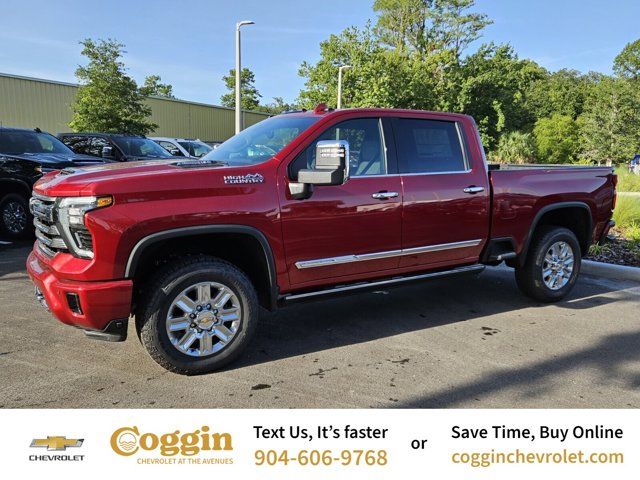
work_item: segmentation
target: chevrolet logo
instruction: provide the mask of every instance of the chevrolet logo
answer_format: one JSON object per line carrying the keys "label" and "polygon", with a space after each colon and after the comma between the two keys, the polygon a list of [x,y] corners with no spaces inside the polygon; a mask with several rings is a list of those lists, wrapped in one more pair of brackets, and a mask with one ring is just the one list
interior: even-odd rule
{"label": "chevrolet logo", "polygon": [[63,436],[49,436],[45,439],[33,439],[30,447],[45,447],[51,451],[65,451],[67,447],[80,447],[83,443],[84,439],[68,439]]}

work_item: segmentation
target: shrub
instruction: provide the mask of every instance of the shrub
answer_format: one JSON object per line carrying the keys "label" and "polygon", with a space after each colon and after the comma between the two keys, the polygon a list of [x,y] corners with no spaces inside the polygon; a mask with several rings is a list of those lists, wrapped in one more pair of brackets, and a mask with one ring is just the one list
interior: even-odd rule
{"label": "shrub", "polygon": [[521,164],[534,162],[536,149],[535,143],[532,134],[515,131],[502,135],[499,141],[498,147],[494,155],[495,160],[501,163],[514,163]]}

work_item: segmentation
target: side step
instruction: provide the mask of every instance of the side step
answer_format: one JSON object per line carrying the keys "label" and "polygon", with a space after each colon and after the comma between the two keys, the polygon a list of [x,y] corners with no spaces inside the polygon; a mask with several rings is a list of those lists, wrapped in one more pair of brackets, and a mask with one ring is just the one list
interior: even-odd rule
{"label": "side step", "polygon": [[506,252],[495,255],[493,255],[487,260],[490,262],[500,262],[509,259],[514,258],[518,255],[515,252],[511,251],[510,252]]}
{"label": "side step", "polygon": [[329,295],[342,295],[352,293],[358,293],[383,286],[393,286],[435,278],[468,273],[479,273],[484,270],[485,265],[471,265],[448,270],[415,275],[389,278],[375,281],[336,286],[331,288],[307,292],[303,293],[289,294],[280,297],[279,303],[285,305],[301,301],[312,300],[318,297]]}

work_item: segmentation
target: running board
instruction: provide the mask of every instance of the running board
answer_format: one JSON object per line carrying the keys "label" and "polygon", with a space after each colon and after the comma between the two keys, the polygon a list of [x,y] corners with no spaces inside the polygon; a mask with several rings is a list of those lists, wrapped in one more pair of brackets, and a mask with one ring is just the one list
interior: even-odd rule
{"label": "running board", "polygon": [[352,293],[358,293],[365,290],[378,288],[384,286],[393,286],[435,278],[468,273],[479,273],[484,270],[485,265],[471,265],[448,270],[409,276],[389,278],[381,280],[368,282],[337,286],[332,288],[296,294],[288,294],[283,296],[279,299],[281,303],[285,304],[308,300],[327,295],[336,295]]}

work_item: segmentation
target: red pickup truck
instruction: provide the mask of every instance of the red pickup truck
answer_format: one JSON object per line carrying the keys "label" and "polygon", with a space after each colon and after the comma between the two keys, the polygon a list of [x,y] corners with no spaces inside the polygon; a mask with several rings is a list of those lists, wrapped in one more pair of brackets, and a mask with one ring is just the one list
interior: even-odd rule
{"label": "red pickup truck", "polygon": [[333,111],[320,104],[314,111],[293,112],[269,118],[239,133],[200,160],[139,162],[67,169],[47,174],[34,187],[31,206],[38,238],[26,264],[40,300],[62,322],[83,329],[91,337],[115,341],[126,339],[128,318],[133,314],[139,337],[153,359],[167,369],[184,375],[215,371],[237,357],[247,345],[257,326],[260,306],[272,310],[289,303],[455,274],[478,273],[486,266],[505,262],[515,269],[516,282],[524,293],[542,302],[558,301],[570,292],[579,274],[581,259],[592,242],[601,240],[610,228],[616,193],[616,177],[610,168],[572,167],[508,167],[488,166],[474,120],[467,115],[390,109],[354,109]]}

